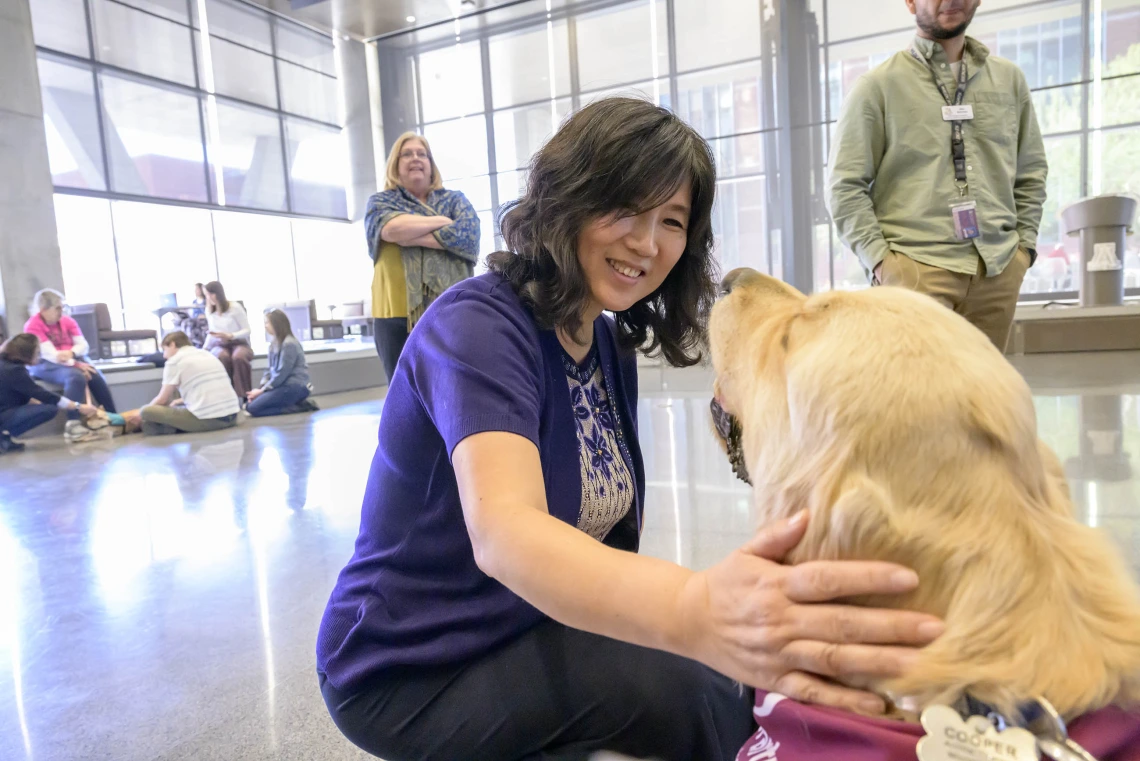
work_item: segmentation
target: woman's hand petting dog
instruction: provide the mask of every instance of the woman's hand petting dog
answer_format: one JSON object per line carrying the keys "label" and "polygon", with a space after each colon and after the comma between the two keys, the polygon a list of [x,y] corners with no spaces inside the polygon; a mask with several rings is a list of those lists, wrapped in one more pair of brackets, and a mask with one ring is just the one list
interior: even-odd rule
{"label": "woman's hand petting dog", "polygon": [[902,594],[919,586],[915,572],[890,563],[854,561],[815,561],[789,567],[780,563],[802,538],[808,523],[807,511],[762,529],[754,539],[714,567],[690,577],[680,596],[680,616],[688,627],[686,637],[690,656],[747,685],[780,693],[801,702],[818,703],[871,715],[884,714],[888,707],[880,696],[837,684],[828,678],[840,678],[849,683],[900,676],[914,663],[918,648],[936,639],[945,628],[938,618],[919,613],[826,604],[830,601],[856,596]]}

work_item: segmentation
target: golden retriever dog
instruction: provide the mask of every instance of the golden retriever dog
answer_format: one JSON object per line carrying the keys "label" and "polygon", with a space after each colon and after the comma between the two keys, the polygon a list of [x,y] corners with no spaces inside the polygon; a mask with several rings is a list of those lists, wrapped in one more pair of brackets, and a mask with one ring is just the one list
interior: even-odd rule
{"label": "golden retriever dog", "polygon": [[[780,281],[749,270],[735,270],[724,279],[724,292],[711,314],[710,331],[716,402],[739,425],[742,463],[753,485],[756,509],[765,523],[809,508],[812,515],[807,534],[788,562],[822,559],[868,559],[889,561],[913,568],[922,580],[917,591],[905,597],[855,600],[858,604],[911,609],[937,615],[946,621],[946,634],[922,651],[917,667],[902,679],[869,687],[914,711],[935,703],[951,705],[966,695],[1012,716],[1026,702],[1042,696],[1069,719],[1112,705],[1134,705],[1140,698],[1140,593],[1110,539],[1077,521],[1059,460],[1039,438],[1029,386],[984,335],[959,316],[925,296],[898,287],[804,295]],[[780,742],[769,729],[755,746],[769,755],[743,755],[739,758],[784,758],[771,748]],[[773,716],[772,698],[760,694],[757,716]],[[1127,742],[1140,746],[1140,729]]]}

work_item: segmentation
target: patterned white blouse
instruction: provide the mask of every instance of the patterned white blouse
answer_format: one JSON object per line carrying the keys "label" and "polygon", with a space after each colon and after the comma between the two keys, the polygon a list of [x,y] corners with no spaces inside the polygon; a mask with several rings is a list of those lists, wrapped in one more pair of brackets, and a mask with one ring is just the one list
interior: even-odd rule
{"label": "patterned white blouse", "polygon": [[621,448],[619,428],[620,424],[610,404],[596,346],[580,365],[564,352],[563,361],[568,380],[579,445],[582,498],[577,527],[601,542],[628,512],[632,505],[635,491],[632,476]]}

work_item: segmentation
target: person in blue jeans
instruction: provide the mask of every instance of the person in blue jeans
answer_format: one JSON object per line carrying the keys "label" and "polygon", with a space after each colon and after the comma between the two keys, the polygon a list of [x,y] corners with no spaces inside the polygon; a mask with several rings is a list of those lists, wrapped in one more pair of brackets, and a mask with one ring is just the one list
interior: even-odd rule
{"label": "person in blue jeans", "polygon": [[61,409],[86,416],[94,415],[98,411],[93,407],[58,395],[36,384],[28,373],[27,366],[34,365],[38,358],[40,347],[39,339],[34,334],[22,333],[15,336],[0,346],[0,454],[25,449],[24,445],[12,439],[54,419]]}
{"label": "person in blue jeans", "polygon": [[310,377],[302,346],[292,333],[290,321],[283,311],[275,309],[266,313],[265,328],[272,340],[268,356],[269,364],[259,388],[250,391],[247,395],[246,411],[253,417],[261,417],[314,410],[312,403],[303,404],[309,397],[311,390]]}
{"label": "person in blue jeans", "polygon": [[[86,356],[90,348],[76,321],[64,313],[64,295],[52,289],[43,289],[34,294],[32,306],[34,313],[24,326],[24,332],[36,336],[39,341],[39,361],[29,368],[29,374],[37,380],[62,386],[64,395],[70,399],[85,400],[88,388],[96,405],[103,407],[108,412],[116,412],[115,404],[106,381],[98,369],[91,364]],[[68,412],[68,420],[79,421],[79,413]]]}

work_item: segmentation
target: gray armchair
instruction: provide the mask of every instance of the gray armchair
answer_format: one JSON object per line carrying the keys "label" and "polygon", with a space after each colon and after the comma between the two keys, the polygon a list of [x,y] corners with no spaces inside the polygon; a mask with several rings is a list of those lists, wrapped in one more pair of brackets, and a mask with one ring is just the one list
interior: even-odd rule
{"label": "gray armchair", "polygon": [[112,343],[123,342],[127,349],[124,357],[137,356],[130,351],[130,341],[152,341],[155,353],[159,350],[158,337],[156,330],[114,330],[109,310],[105,303],[90,304],[73,306],[71,312],[91,347],[92,359],[109,359],[115,356],[112,350]]}

